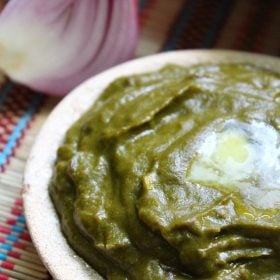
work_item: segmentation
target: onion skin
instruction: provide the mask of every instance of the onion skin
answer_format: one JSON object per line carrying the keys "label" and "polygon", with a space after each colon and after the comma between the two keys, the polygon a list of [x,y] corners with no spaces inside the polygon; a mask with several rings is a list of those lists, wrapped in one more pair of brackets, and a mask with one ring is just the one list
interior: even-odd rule
{"label": "onion skin", "polygon": [[0,15],[0,68],[12,79],[28,86],[33,89],[53,95],[65,95],[84,80],[112,66],[127,60],[133,56],[136,46],[138,34],[137,9],[137,1],[130,0],[10,0]]}

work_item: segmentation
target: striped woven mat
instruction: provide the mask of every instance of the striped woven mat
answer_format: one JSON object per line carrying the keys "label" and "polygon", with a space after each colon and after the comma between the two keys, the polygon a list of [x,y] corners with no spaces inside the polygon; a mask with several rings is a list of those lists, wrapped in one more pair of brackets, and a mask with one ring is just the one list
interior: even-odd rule
{"label": "striped woven mat", "polygon": [[[270,54],[280,56],[280,0],[159,0],[140,0],[139,5],[140,31],[140,38],[136,53],[138,57],[162,51],[177,49],[210,48],[222,48],[244,50]],[[24,166],[34,139],[38,131],[51,110],[59,100],[54,98],[49,98],[0,77],[1,84],[0,89],[0,280],[15,279],[27,280],[50,279],[49,275],[39,259],[33,246],[25,224],[20,193]]]}

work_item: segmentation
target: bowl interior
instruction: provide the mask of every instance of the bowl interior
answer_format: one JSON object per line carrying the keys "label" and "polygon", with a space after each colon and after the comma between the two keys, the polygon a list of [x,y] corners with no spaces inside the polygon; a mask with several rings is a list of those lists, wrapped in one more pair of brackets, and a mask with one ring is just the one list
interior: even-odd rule
{"label": "bowl interior", "polygon": [[274,58],[269,56],[253,54],[241,52],[217,50],[190,50],[188,51],[178,51],[159,54],[150,56],[125,63],[110,69],[88,80],[79,86],[65,98],[60,103],[53,111],[48,118],[37,138],[29,157],[26,167],[24,178],[24,189],[23,194],[25,213],[31,236],[36,247],[45,265],[55,279],[64,280],[71,280],[82,279],[87,280],[102,279],[99,275],[76,254],[69,246],[61,232],[58,218],[48,194],[48,184],[51,177],[57,149],[62,142],[66,131],[89,107],[98,97],[109,83],[118,77],[157,70],[166,64],[171,63],[186,66],[202,63],[249,63],[276,71],[280,73],[280,59]]}

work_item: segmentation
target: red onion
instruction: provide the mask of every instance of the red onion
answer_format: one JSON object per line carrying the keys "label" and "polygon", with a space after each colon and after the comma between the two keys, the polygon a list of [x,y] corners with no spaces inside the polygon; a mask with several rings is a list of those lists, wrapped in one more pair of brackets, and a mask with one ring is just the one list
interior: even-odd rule
{"label": "red onion", "polygon": [[10,0],[0,15],[0,67],[9,77],[34,89],[55,95],[64,95],[80,83],[89,77],[109,67],[124,61],[132,57],[136,46],[138,30],[137,19],[137,2],[133,0]]}

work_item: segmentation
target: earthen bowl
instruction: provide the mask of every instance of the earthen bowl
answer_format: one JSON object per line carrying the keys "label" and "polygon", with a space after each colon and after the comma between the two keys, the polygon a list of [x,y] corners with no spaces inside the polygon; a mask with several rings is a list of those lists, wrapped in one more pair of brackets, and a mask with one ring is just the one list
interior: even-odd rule
{"label": "earthen bowl", "polygon": [[91,267],[71,249],[61,231],[60,224],[56,213],[48,193],[48,186],[53,170],[57,149],[62,142],[66,131],[89,107],[98,97],[109,83],[120,76],[129,75],[157,70],[166,64],[171,63],[186,66],[203,63],[242,63],[246,62],[280,72],[280,60],[276,58],[268,56],[242,52],[218,50],[187,50],[162,53],[130,61],[117,66],[91,78],[80,85],[64,98],[56,108],[52,111],[40,132],[30,154],[25,170],[24,181],[24,189],[23,194],[25,213],[29,230],[33,241],[44,264],[55,279],[60,280],[74,280],[81,279],[85,280],[102,279],[95,270]]}

